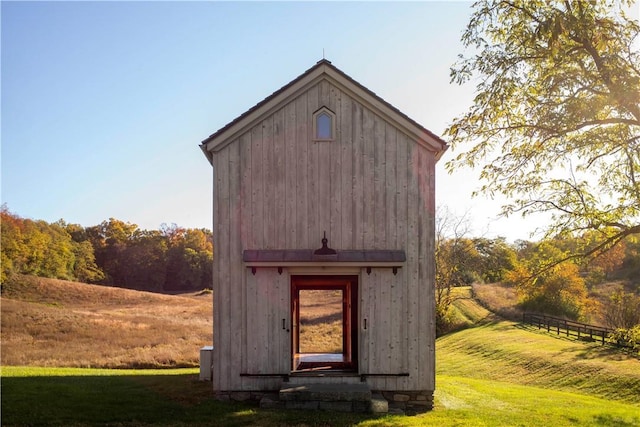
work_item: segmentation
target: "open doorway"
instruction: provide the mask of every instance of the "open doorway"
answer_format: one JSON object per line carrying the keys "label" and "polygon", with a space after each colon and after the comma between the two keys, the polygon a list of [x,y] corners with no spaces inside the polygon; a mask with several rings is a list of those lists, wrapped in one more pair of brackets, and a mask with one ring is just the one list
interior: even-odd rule
{"label": "open doorway", "polygon": [[357,276],[293,276],[291,284],[292,296],[292,370],[297,372],[332,370],[357,370]]}

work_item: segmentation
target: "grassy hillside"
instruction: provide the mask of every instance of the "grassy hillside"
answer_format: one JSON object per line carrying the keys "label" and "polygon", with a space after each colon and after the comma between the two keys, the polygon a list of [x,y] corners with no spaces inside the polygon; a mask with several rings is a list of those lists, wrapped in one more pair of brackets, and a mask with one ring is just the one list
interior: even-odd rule
{"label": "grassy hillside", "polygon": [[468,287],[456,287],[452,289],[451,294],[453,301],[451,308],[453,315],[454,323],[460,328],[467,327],[495,319],[494,313],[481,306],[474,298],[471,287],[467,286]]}
{"label": "grassy hillside", "polygon": [[[633,403],[640,404],[640,360],[615,349],[595,343],[589,343],[547,333],[531,326],[503,320],[481,306],[473,299],[470,287],[455,288],[454,311],[459,319],[465,319],[467,329],[438,338],[436,345],[437,355],[437,374],[498,381],[587,394]],[[484,286],[481,290],[483,297],[495,303],[506,300],[503,295],[491,296],[491,288]],[[508,310],[508,305],[503,304],[502,310]]]}
{"label": "grassy hillside", "polygon": [[557,337],[516,323],[503,321],[489,323],[440,338],[437,342],[437,374],[491,380],[587,394],[605,398],[640,404],[640,360],[616,350],[593,343],[586,343]]}
{"label": "grassy hillside", "polygon": [[16,276],[2,285],[1,312],[2,342],[2,365],[126,368],[143,367],[187,367],[199,366],[199,347],[211,344],[212,328],[211,294],[172,296],[28,276]]}

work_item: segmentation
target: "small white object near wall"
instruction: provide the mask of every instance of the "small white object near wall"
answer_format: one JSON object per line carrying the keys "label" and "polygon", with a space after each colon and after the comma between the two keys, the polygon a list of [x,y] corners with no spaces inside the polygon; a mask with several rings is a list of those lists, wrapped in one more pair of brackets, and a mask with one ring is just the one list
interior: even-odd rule
{"label": "small white object near wall", "polygon": [[212,381],[212,366],[213,346],[205,346],[200,349],[200,370],[199,379],[202,381]]}

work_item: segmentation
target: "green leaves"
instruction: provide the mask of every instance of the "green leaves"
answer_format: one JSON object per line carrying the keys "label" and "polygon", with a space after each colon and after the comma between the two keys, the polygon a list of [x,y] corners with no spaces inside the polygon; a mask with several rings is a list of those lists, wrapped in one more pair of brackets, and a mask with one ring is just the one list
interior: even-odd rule
{"label": "green leaves", "polygon": [[450,174],[461,167],[481,167],[482,192],[488,194],[500,193],[513,200],[504,210],[504,214],[519,213],[552,212],[554,221],[549,227],[548,235],[579,233],[587,229],[598,229],[614,242],[637,230],[640,223],[640,54],[632,45],[640,33],[639,23],[626,18],[619,2],[512,1],[482,0],[474,4],[475,10],[462,37],[463,44],[473,52],[468,57],[462,55],[451,71],[452,81],[461,84],[477,80],[475,101],[469,111],[456,118],[445,133],[451,138],[452,148],[465,150],[446,165]]}

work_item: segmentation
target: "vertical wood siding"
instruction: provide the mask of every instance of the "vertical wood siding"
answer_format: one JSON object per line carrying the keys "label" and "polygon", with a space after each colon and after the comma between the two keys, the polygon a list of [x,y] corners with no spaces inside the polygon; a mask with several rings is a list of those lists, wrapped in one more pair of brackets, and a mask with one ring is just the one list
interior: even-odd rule
{"label": "vertical wood siding", "polygon": [[[365,271],[360,275],[360,371],[368,373],[410,373],[409,377],[371,377],[368,381],[374,389],[415,390],[434,388],[434,266],[433,257],[435,162],[434,155],[325,79],[277,110],[214,155],[214,244],[214,390],[252,390],[278,388],[280,379],[240,377],[240,373],[281,373],[290,371],[290,334],[282,330],[282,319],[290,317],[289,275],[286,271],[281,275],[274,269],[258,269],[256,276],[242,265],[242,251],[246,249],[307,249],[320,247],[322,234],[326,231],[330,246],[337,249],[404,249],[408,260],[396,276],[388,269],[374,269],[369,276]],[[336,127],[335,141],[313,141],[312,113],[324,106],[335,113]],[[368,318],[368,329],[363,329],[363,318]]]}

